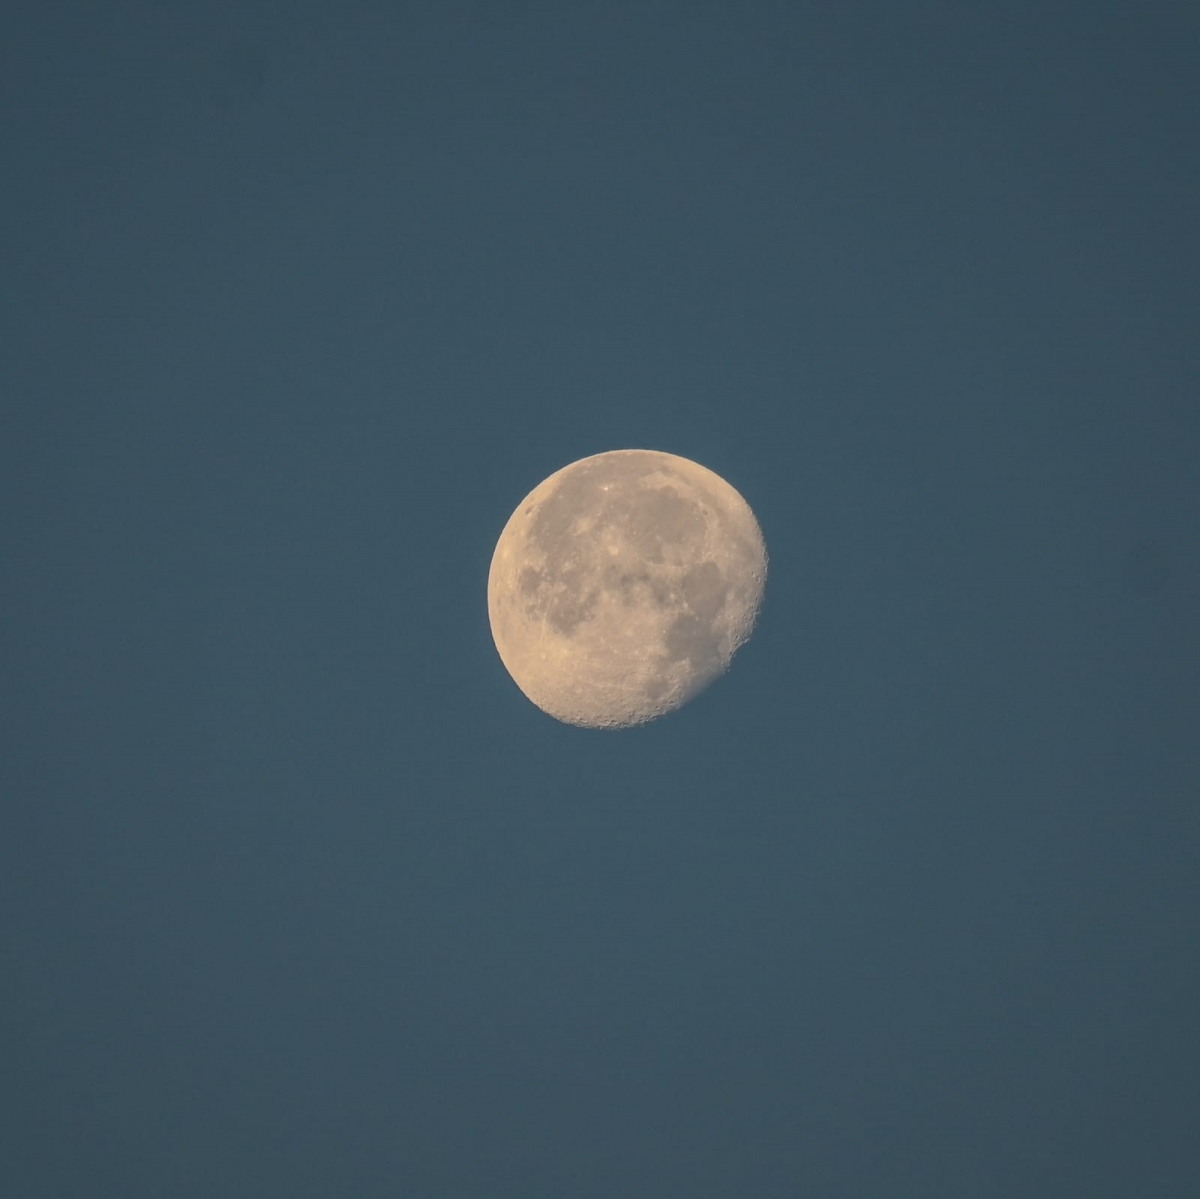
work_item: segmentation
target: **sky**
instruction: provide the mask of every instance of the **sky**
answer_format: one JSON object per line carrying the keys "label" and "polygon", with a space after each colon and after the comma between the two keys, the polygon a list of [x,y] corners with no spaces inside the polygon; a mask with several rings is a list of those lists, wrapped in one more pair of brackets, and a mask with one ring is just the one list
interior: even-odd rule
{"label": "sky", "polygon": [[[1200,158],[1200,13],[1193,4],[711,3],[429,4],[16,0],[0,41],[0,980],[0,1192],[23,1199],[857,1199],[1182,1199],[1200,1193],[1200,809]],[[633,731],[597,732],[559,724],[523,698],[495,653],[485,611],[489,556],[510,512],[540,480],[579,457],[625,447],[679,453],[727,478],[757,513],[771,559],[762,619],[728,674],[680,712]]]}

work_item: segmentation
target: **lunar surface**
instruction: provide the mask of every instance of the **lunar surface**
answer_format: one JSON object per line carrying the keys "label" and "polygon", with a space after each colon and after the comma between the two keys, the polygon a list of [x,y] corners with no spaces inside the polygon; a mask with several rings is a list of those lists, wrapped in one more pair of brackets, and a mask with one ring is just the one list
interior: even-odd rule
{"label": "lunar surface", "polygon": [[592,728],[623,728],[646,723],[680,707],[723,673],[754,627],[765,585],[767,556],[759,525],[743,497],[718,475],[683,457],[647,450],[620,450],[584,458],[557,471],[532,491],[511,515],[497,543],[488,578],[488,605],[492,634],[501,659],[521,691],[543,711],[565,723]]}

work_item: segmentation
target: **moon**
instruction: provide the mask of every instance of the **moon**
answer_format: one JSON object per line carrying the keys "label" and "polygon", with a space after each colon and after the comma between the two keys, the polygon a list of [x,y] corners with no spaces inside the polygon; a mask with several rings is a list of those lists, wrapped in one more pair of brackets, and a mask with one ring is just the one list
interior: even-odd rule
{"label": "moon", "polygon": [[681,707],[727,670],[735,653],[751,634],[763,599],[768,557],[758,522],[742,495],[721,477],[691,460],[664,452],[632,449],[601,453],[564,466],[532,490],[510,516],[495,547],[487,584],[491,631],[500,658],[522,693],[544,712],[565,723],[588,728],[616,729],[642,725]]}

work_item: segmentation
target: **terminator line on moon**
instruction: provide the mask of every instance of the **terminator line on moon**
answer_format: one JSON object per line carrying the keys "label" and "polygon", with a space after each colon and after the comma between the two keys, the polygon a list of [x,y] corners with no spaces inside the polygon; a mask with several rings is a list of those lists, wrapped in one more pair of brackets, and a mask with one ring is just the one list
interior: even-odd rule
{"label": "terminator line on moon", "polygon": [[535,488],[512,513],[497,543],[488,577],[488,607],[492,633],[500,658],[522,692],[543,711],[565,723],[590,728],[622,728],[643,724],[679,708],[723,673],[754,627],[765,585],[767,557],[759,525],[743,497],[721,477],[689,459],[649,450],[619,450],[587,457],[560,469]]}

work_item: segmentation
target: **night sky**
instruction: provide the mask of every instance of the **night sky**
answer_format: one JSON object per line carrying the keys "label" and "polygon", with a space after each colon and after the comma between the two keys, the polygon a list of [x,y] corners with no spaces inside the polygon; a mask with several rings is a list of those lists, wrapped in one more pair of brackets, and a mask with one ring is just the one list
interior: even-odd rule
{"label": "night sky", "polygon": [[[46,1199],[1192,1199],[1200,1190],[1200,9],[1189,3],[486,3],[18,2],[6,6],[0,52],[0,1196]],[[523,698],[494,651],[485,611],[489,557],[509,513],[535,484],[575,458],[626,447],[696,459],[742,492],[762,523],[771,565],[760,625],[726,677],[681,711],[640,729],[597,733],[554,722]]]}

